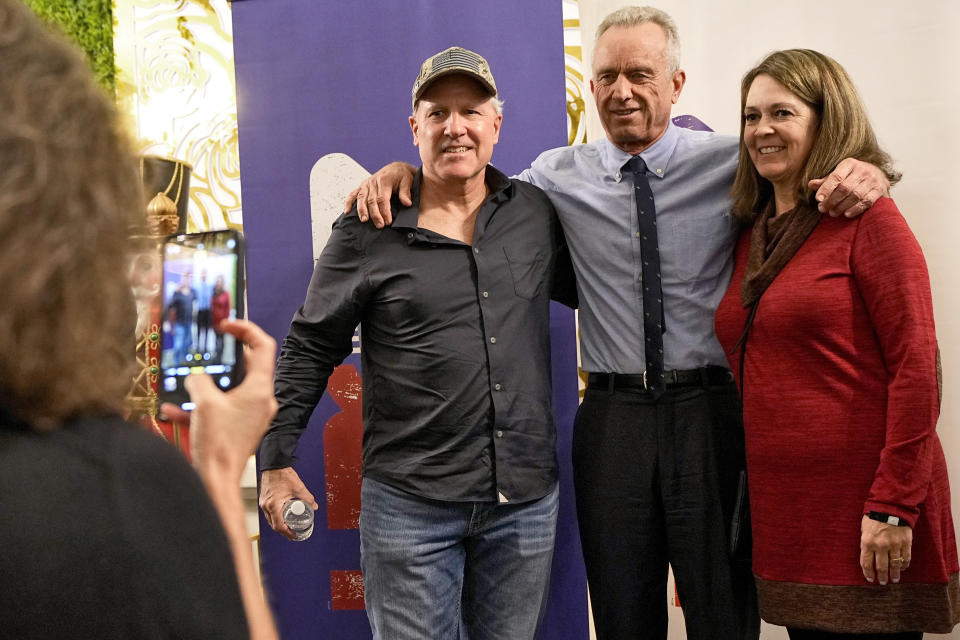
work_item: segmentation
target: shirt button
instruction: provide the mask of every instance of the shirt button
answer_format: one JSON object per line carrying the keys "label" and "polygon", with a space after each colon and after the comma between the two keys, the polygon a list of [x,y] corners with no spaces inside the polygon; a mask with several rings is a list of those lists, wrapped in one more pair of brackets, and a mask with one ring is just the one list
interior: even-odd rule
{"label": "shirt button", "polygon": [[501,390],[501,384],[497,383],[495,384],[494,385],[494,389],[497,390]]}
{"label": "shirt button", "polygon": [[489,293],[487,291],[483,291],[482,293],[482,297],[484,298],[488,298],[489,297]]}
{"label": "shirt button", "polygon": [[635,235],[635,237],[639,238],[641,237],[641,233],[640,232],[636,232]]}
{"label": "shirt button", "polygon": [[498,430],[496,434],[498,438],[502,438],[503,436],[503,432],[502,430]]}
{"label": "shirt button", "polygon": [[474,247],[473,250],[475,254],[478,254],[480,251],[478,247]]}
{"label": "shirt button", "polygon": [[496,338],[494,337],[490,337],[490,342],[492,343],[496,343]]}

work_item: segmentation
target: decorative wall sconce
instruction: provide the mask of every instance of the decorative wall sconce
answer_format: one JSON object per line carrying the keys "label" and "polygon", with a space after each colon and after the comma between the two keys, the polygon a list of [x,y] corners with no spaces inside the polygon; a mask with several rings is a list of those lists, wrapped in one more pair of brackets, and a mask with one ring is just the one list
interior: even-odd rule
{"label": "decorative wall sconce", "polygon": [[157,390],[161,334],[163,330],[161,292],[163,274],[161,244],[165,236],[185,232],[189,197],[189,184],[192,167],[183,161],[155,156],[141,156],[140,161],[140,174],[147,200],[145,228],[135,230],[131,236],[132,256],[129,274],[137,309],[136,343],[135,356],[137,365],[130,389],[126,397],[126,406],[130,419],[151,427],[189,456],[188,430],[186,426],[157,420]]}

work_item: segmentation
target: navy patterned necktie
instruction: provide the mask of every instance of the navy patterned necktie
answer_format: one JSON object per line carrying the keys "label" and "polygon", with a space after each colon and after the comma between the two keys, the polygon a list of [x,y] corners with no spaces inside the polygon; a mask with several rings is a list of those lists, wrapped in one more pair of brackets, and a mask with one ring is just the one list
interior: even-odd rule
{"label": "navy patterned necktie", "polygon": [[624,165],[624,169],[633,174],[635,199],[637,204],[638,226],[638,233],[641,249],[642,268],[641,276],[644,323],[646,368],[645,375],[645,384],[655,399],[665,391],[663,352],[664,313],[663,308],[659,253],[657,237],[656,212],[653,196],[646,173],[646,164],[640,156],[634,156]]}

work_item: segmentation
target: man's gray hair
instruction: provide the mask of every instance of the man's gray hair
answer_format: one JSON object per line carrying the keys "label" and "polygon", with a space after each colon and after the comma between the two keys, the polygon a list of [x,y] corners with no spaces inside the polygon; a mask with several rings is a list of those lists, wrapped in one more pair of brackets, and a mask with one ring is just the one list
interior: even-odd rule
{"label": "man's gray hair", "polygon": [[680,43],[679,34],[676,24],[670,15],[663,11],[649,6],[627,6],[613,12],[606,16],[597,29],[596,36],[597,41],[610,27],[630,27],[649,22],[659,25],[665,31],[667,38],[667,49],[666,60],[668,72],[673,73],[680,69]]}

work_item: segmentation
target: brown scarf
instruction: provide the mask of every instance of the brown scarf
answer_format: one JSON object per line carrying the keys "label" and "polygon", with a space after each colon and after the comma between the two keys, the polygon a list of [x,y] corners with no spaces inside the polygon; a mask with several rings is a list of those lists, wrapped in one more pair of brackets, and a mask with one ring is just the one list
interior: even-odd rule
{"label": "brown scarf", "polygon": [[820,212],[806,204],[802,204],[778,216],[774,216],[774,207],[772,203],[756,219],[752,229],[748,257],[744,277],[741,288],[741,301],[744,308],[750,307],[759,301],[761,295],[804,243],[820,220],[821,216]]}
{"label": "brown scarf", "polygon": [[770,202],[762,213],[757,216],[752,228],[747,262],[741,288],[742,307],[750,309],[740,336],[730,353],[742,347],[740,358],[740,386],[743,393],[743,366],[747,338],[756,314],[761,295],[803,244],[820,220],[821,215],[817,209],[802,204],[776,217],[774,203]]}

